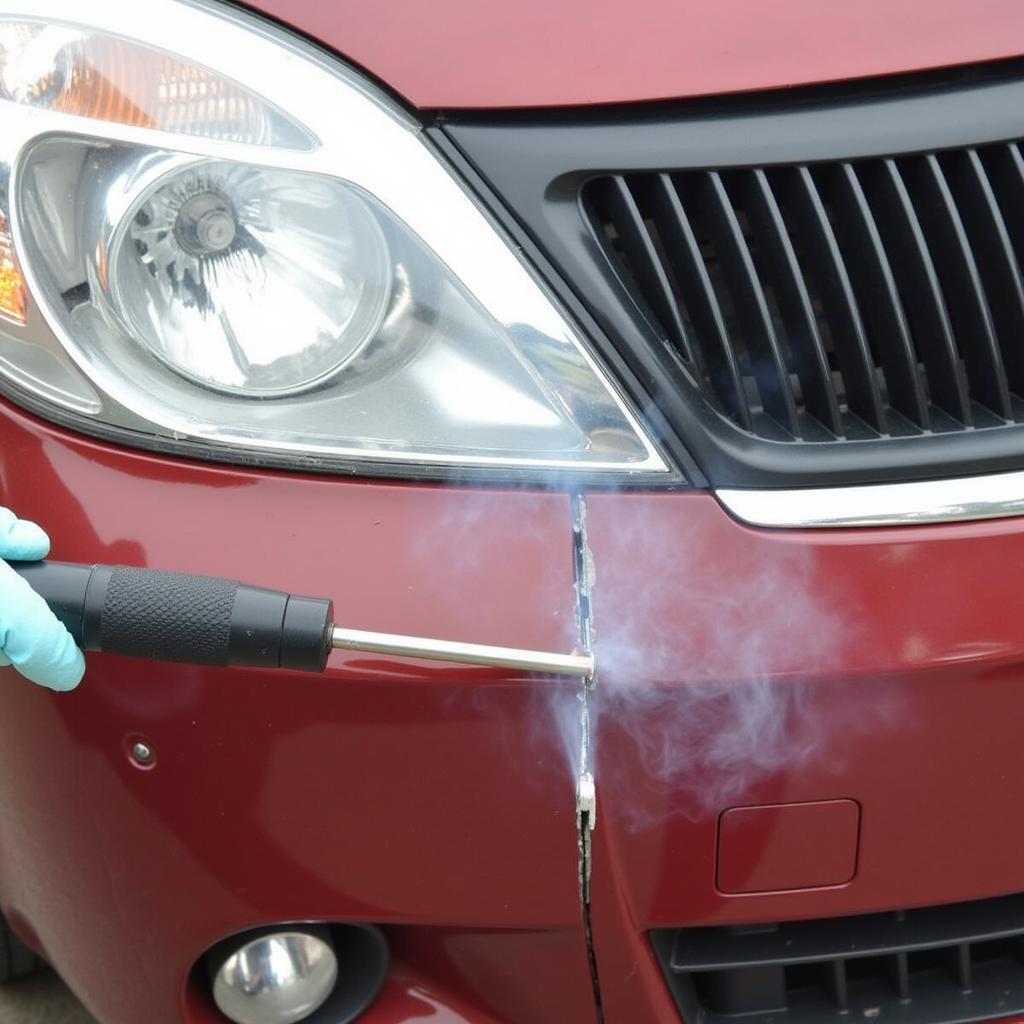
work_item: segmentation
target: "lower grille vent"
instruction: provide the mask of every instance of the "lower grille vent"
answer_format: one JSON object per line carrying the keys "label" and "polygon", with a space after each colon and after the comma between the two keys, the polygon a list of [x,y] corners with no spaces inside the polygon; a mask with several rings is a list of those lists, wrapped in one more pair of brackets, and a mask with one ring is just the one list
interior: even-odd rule
{"label": "lower grille vent", "polygon": [[967,1024],[1024,1014],[1024,894],[997,899],[884,914],[740,927],[660,930],[651,934],[655,949],[686,1024],[722,1024],[739,1020],[747,1024],[822,1024],[853,1020],[923,1024]]}

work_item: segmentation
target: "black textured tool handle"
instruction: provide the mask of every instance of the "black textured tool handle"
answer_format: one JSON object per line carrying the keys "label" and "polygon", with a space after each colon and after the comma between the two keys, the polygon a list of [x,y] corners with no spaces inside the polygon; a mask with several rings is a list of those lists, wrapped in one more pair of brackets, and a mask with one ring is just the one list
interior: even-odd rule
{"label": "black textured tool handle", "polygon": [[333,610],[330,600],[304,597],[250,586],[228,579],[136,568],[43,561],[10,564],[43,597],[83,649],[179,663],[221,666],[240,665],[323,671],[330,651]]}

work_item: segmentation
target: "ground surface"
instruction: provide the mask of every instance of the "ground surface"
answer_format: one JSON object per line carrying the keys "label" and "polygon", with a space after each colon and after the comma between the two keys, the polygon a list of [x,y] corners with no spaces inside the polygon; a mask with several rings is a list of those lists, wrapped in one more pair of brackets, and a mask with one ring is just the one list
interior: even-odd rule
{"label": "ground surface", "polygon": [[0,990],[0,1024],[97,1024],[94,1020],[77,1002],[54,974],[47,972],[36,975]]}

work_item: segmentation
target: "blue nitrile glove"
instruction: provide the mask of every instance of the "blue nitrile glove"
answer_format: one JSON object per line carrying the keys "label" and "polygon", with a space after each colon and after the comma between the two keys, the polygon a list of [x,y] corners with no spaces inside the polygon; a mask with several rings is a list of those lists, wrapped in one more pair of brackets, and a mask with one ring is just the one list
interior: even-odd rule
{"label": "blue nitrile glove", "polygon": [[[0,561],[0,666],[12,665],[31,681],[56,691],[67,691],[75,688],[82,679],[85,669],[84,657],[65,627],[52,613],[46,603],[6,562]],[[0,508],[0,559],[33,560],[45,558],[51,543],[44,531],[34,523],[20,520],[6,508]]]}

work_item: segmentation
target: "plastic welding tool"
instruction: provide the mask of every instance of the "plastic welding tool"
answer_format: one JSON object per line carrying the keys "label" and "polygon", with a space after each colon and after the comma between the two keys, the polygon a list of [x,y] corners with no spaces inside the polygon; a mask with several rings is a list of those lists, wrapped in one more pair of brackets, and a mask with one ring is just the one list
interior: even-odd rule
{"label": "plastic welding tool", "polygon": [[591,654],[561,654],[347,629],[334,625],[332,600],[299,596],[247,585],[230,579],[130,567],[42,561],[10,564],[45,600],[82,649],[185,664],[282,668],[322,673],[332,648],[503,668],[553,676],[590,677],[595,665]]}

